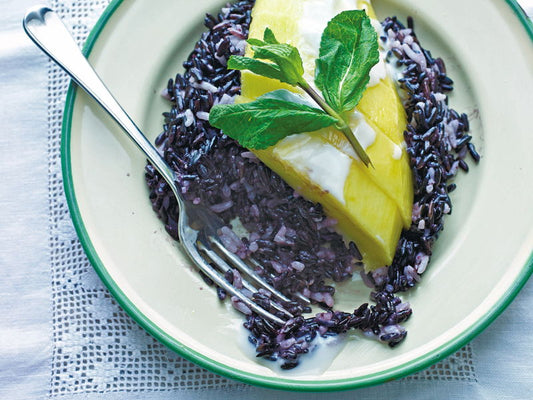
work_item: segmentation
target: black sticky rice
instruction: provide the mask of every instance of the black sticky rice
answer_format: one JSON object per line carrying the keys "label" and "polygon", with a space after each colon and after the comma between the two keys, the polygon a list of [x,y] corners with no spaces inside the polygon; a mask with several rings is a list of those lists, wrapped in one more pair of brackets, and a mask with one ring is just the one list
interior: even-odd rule
{"label": "black sticky rice", "polygon": [[[468,152],[478,161],[479,157],[470,141],[467,117],[448,108],[445,93],[452,90],[452,82],[446,75],[444,63],[419,46],[410,21],[407,29],[392,17],[383,22],[385,36],[380,39],[390,48],[389,60],[405,67],[404,76],[399,83],[405,92],[405,103],[409,124],[405,136],[414,176],[415,198],[412,227],[402,233],[393,264],[362,277],[373,290],[368,303],[360,305],[351,313],[333,311],[335,289],[329,282],[340,282],[351,278],[353,273],[361,271],[360,256],[354,243],[346,246],[341,236],[334,231],[335,222],[325,216],[321,206],[303,199],[253,155],[207,122],[212,105],[232,102],[234,96],[240,93],[240,72],[225,69],[228,57],[243,53],[254,1],[242,1],[225,7],[217,16],[206,15],[205,22],[208,31],[204,33],[184,65],[185,72],[169,82],[164,94],[173,106],[165,115],[164,132],[155,140],[166,160],[178,174],[178,182],[186,199],[209,207],[229,224],[222,234],[226,247],[243,258],[252,257],[258,261],[257,271],[275,287],[288,295],[301,292],[326,310],[309,319],[303,316],[309,309],[295,302],[285,305],[296,317],[280,328],[257,316],[236,299],[231,299],[233,306],[246,315],[245,327],[250,331],[250,341],[256,346],[257,356],[272,360],[282,359],[282,368],[289,369],[298,365],[300,355],[309,352],[317,335],[330,336],[357,329],[393,347],[404,339],[407,332],[401,325],[412,313],[410,306],[394,294],[416,285],[428,264],[432,245],[442,228],[442,217],[452,211],[448,194],[456,187],[448,182],[460,168],[468,170],[464,158]],[[168,187],[149,164],[145,173],[153,206],[170,235],[177,239],[178,214],[175,201]],[[276,314],[269,304],[270,293],[262,290],[253,294],[254,299]],[[236,217],[250,233],[241,239],[231,229],[231,223]],[[237,287],[241,287],[240,273],[226,273],[226,279]],[[223,289],[216,288],[221,301],[227,297]]]}

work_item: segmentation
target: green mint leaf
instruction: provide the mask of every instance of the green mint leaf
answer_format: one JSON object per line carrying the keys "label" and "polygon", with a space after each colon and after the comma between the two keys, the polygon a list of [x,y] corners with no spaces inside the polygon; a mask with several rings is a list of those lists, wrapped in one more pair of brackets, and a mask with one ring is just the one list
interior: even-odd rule
{"label": "green mint leaf", "polygon": [[297,103],[298,105],[307,106],[318,110],[324,112],[321,108],[305,97],[285,89],[281,89],[266,93],[259,98],[268,99],[279,100],[288,102]]}
{"label": "green mint leaf", "polygon": [[256,46],[260,46],[267,45],[268,43],[262,40],[253,38],[251,38],[247,40],[247,42],[248,44]]}
{"label": "green mint leaf", "polygon": [[254,73],[263,76],[274,79],[280,80],[285,79],[280,69],[277,65],[254,59],[248,57],[240,56],[231,56],[229,60],[227,65],[228,69],[243,70],[249,70]]}
{"label": "green mint leaf", "polygon": [[316,61],[316,70],[315,83],[322,93],[327,103],[335,110],[340,113],[351,110],[358,104],[370,79],[369,73],[373,66],[379,62],[379,56],[377,34],[364,10],[353,10],[340,13],[329,22],[322,36],[319,57]]}
{"label": "green mint leaf", "polygon": [[263,39],[265,43],[272,44],[280,44],[276,38],[273,32],[269,27],[265,28],[264,37]]}
{"label": "green mint leaf", "polygon": [[247,42],[248,44],[256,46],[262,46],[270,44],[280,44],[276,38],[275,35],[271,29],[267,27],[264,32],[263,40],[252,38],[248,39]]}
{"label": "green mint leaf", "polygon": [[310,132],[335,124],[337,120],[318,108],[309,105],[308,101],[293,93],[283,89],[268,93],[249,103],[226,105],[217,105],[211,109],[209,120],[211,125],[220,129],[227,135],[238,141],[242,146],[251,149],[266,149],[286,137],[295,133]]}
{"label": "green mint leaf", "polygon": [[260,46],[252,45],[252,49],[254,52],[254,59],[268,60],[274,62],[280,69],[283,75],[283,79],[281,81],[294,86],[298,85],[303,79],[303,75],[304,71],[303,64],[299,51],[295,47],[288,44],[268,44]]}
{"label": "green mint leaf", "polygon": [[[231,56],[228,63],[228,69],[248,70],[259,75],[278,80],[285,83],[295,86],[303,81],[303,63],[299,52],[295,47],[288,44],[280,44],[271,29],[266,28],[264,34],[264,40],[256,39],[252,38],[247,41],[254,53],[253,58],[238,56]],[[271,62],[269,63],[258,60],[267,60]]]}

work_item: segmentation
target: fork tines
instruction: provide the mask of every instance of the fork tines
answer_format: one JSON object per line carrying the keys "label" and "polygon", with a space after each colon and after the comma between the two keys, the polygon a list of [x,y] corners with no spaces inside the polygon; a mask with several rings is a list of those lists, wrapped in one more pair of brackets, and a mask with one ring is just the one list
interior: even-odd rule
{"label": "fork tines", "polygon": [[[292,302],[293,306],[296,302],[290,299],[272,286],[249,265],[236,255],[230,251],[214,236],[198,235],[197,246],[209,263],[211,268],[207,269],[202,268],[203,272],[219,286],[232,296],[232,302],[235,308],[245,314],[250,314],[254,312],[266,319],[280,326],[284,325],[289,319],[294,318],[293,314],[286,309]],[[299,293],[295,298],[305,305],[309,305],[310,301]],[[251,264],[258,265],[255,260],[250,259]]]}

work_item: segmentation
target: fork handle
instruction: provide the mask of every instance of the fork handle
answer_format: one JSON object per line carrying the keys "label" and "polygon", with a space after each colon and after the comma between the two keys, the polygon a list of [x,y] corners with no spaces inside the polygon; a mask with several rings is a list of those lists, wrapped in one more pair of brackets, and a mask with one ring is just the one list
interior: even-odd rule
{"label": "fork handle", "polygon": [[176,174],[168,165],[156,149],[144,135],[112,95],[80,50],[70,33],[54,11],[47,7],[39,6],[31,9],[27,12],[23,20],[23,26],[26,33],[37,46],[55,62],[85,91],[98,102],[123,129],[144,153],[150,161],[171,187],[179,201],[182,201],[181,194],[175,185]]}

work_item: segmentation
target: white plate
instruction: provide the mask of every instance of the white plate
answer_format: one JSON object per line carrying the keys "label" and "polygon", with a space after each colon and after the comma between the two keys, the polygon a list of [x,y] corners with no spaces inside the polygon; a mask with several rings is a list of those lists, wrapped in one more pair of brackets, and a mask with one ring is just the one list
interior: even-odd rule
{"label": "white plate", "polygon": [[[293,390],[332,390],[359,387],[397,378],[431,365],[464,345],[482,330],[509,304],[533,271],[533,184],[533,137],[530,126],[533,86],[533,27],[520,15],[515,1],[491,0],[450,1],[374,0],[379,17],[396,14],[403,20],[412,14],[421,43],[446,61],[449,74],[457,84],[450,98],[452,107],[471,116],[473,139],[483,158],[480,164],[458,178],[458,190],[453,193],[454,213],[445,220],[445,229],[435,248],[433,261],[418,287],[404,296],[412,305],[414,314],[406,324],[409,333],[403,344],[393,349],[373,341],[353,338],[324,371],[280,373],[257,362],[250,354],[240,315],[218,301],[214,291],[205,285],[153,213],[144,180],[144,157],[86,95],[70,87],[65,113],[62,149],[65,187],[72,216],[83,245],[96,270],[125,310],[156,338],[184,356],[212,371],[253,384]],[[201,34],[204,12],[216,12],[224,3],[213,0],[180,1],[170,0],[123,2],[113,1],[89,37],[85,50],[99,74],[145,133],[153,140],[162,129],[162,113],[170,106],[159,96],[169,77],[173,77]],[[338,305],[346,310],[367,300],[370,291],[358,282],[350,283],[351,294],[344,290]]]}

